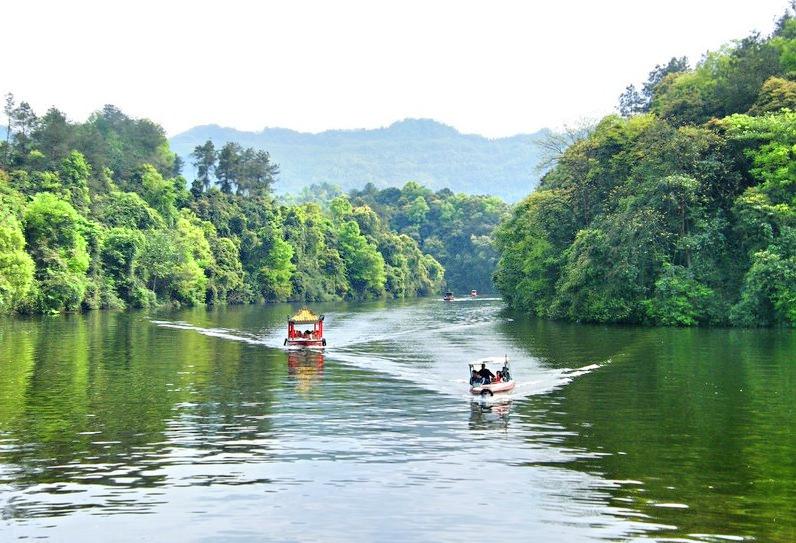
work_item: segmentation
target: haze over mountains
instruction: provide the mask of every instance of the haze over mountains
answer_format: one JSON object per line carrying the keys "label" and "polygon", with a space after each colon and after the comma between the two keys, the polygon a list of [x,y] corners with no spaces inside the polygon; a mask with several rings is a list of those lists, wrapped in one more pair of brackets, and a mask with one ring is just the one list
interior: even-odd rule
{"label": "haze over mountains", "polygon": [[305,186],[326,182],[340,185],[345,191],[362,188],[369,181],[378,187],[401,186],[408,181],[417,181],[436,191],[445,188],[470,194],[493,194],[512,202],[526,196],[537,185],[539,176],[536,170],[540,152],[534,142],[544,135],[545,131],[503,138],[489,139],[479,135],[463,134],[451,127],[429,119],[407,119],[379,129],[331,130],[315,134],[280,128],[267,128],[260,132],[249,132],[212,125],[197,126],[170,139],[171,148],[185,160],[185,176],[193,180],[194,173],[190,154],[196,146],[210,139],[218,148],[230,140],[243,146],[267,150],[281,169],[275,189],[279,193],[297,193]]}

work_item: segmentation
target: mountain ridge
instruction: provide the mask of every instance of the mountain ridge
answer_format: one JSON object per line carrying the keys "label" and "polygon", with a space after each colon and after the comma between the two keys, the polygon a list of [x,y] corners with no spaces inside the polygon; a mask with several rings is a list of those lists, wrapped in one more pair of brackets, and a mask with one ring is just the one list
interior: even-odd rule
{"label": "mountain ridge", "polygon": [[437,191],[445,188],[470,194],[493,194],[510,201],[518,200],[534,189],[539,180],[534,170],[541,152],[533,143],[547,133],[547,128],[531,133],[498,138],[489,138],[476,134],[463,134],[453,127],[431,119],[409,119],[394,122],[388,126],[372,129],[334,129],[313,133],[278,127],[267,127],[259,131],[246,131],[214,124],[198,125],[170,138],[171,148],[185,161],[187,178],[194,176],[190,155],[194,147],[210,139],[218,147],[231,140],[243,146],[267,150],[282,170],[275,188],[280,193],[297,192],[308,185],[326,182],[339,185],[345,190],[360,188],[369,182],[380,188],[403,185],[408,181],[417,181]]}

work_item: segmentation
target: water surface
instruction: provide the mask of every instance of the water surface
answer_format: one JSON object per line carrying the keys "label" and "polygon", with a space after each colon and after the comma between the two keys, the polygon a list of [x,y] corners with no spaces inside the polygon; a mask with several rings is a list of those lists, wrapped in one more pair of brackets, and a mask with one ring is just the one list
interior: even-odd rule
{"label": "water surface", "polygon": [[[450,304],[432,300],[315,306],[326,313],[327,352],[286,352],[281,346],[290,305],[230,307],[150,314],[99,312],[71,316],[0,320],[0,540],[44,538],[53,541],[456,541],[498,533],[504,541],[796,541],[796,435],[794,428],[796,341],[792,332],[772,330],[691,330],[569,325],[524,319],[505,312],[498,300],[470,299]],[[467,393],[467,360],[507,354],[519,385],[511,396],[474,403]]]}

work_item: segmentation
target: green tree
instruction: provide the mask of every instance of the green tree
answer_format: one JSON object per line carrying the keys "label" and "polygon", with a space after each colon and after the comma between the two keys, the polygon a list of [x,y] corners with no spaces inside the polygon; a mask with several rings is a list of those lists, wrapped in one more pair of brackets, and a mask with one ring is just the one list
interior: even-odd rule
{"label": "green tree", "polygon": [[137,174],[140,184],[141,195],[145,201],[165,219],[168,224],[173,224],[177,217],[178,213],[176,205],[177,196],[173,182],[163,178],[159,172],[152,165],[144,164]]}
{"label": "green tree", "polygon": [[84,213],[88,210],[90,203],[90,197],[88,185],[88,180],[91,175],[91,167],[82,154],[76,151],[71,151],[62,161],[60,167],[60,183],[66,190],[69,199],[74,207]]}
{"label": "green tree", "polygon": [[32,285],[34,276],[34,263],[30,256],[24,251],[25,241],[21,227],[13,214],[3,209],[0,213],[0,312],[11,310],[21,300],[28,294]]}
{"label": "green tree", "polygon": [[379,296],[383,294],[386,282],[384,259],[374,246],[370,244],[360,231],[359,226],[355,221],[349,220],[342,224],[339,230],[340,253],[345,263],[347,276],[353,290],[360,295],[371,294]]}
{"label": "green tree", "polygon": [[101,256],[103,267],[112,284],[112,287],[121,299],[136,307],[148,307],[154,301],[153,294],[146,290],[140,278],[139,261],[146,243],[146,237],[139,231],[121,227],[111,228],[102,241]]}
{"label": "green tree", "polygon": [[215,172],[218,179],[221,192],[226,193],[231,193],[240,180],[241,174],[241,154],[243,150],[239,144],[232,142],[227,142],[221,149],[218,154],[218,162],[215,168]]}
{"label": "green tree", "polygon": [[50,193],[38,193],[25,211],[25,235],[28,246],[37,268],[36,275],[40,290],[38,299],[34,301],[34,308],[45,311],[78,310],[88,285],[86,274],[89,266],[89,257],[86,240],[83,235],[86,220],[67,202]]}
{"label": "green tree", "polygon": [[212,177],[218,157],[214,144],[211,140],[207,140],[203,145],[199,145],[195,147],[191,155],[193,159],[193,164],[197,170],[197,179],[206,192],[209,189],[212,182]]}
{"label": "green tree", "polygon": [[693,278],[692,274],[684,267],[665,264],[661,276],[655,283],[654,297],[643,302],[647,315],[651,322],[667,326],[691,326],[705,322],[710,313],[709,308],[714,301],[715,293],[709,288],[701,284]]}
{"label": "green tree", "polygon": [[259,270],[259,276],[262,287],[262,293],[265,299],[269,301],[285,300],[290,296],[292,289],[291,278],[296,266],[292,263],[293,253],[293,247],[277,235],[271,239],[271,246]]}
{"label": "green tree", "polygon": [[138,194],[131,192],[117,192],[99,196],[95,202],[95,216],[103,223],[112,227],[123,227],[140,230],[165,228],[165,222],[159,213],[150,207]]}
{"label": "green tree", "polygon": [[769,77],[762,86],[756,99],[749,111],[749,115],[762,115],[768,113],[775,113],[785,109],[796,110],[796,82],[791,81],[778,77]]}

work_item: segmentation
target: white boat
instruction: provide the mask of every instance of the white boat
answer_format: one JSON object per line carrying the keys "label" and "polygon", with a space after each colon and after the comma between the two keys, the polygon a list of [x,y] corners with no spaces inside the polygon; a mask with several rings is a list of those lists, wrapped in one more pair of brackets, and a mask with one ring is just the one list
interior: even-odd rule
{"label": "white boat", "polygon": [[472,395],[491,396],[496,393],[501,393],[508,392],[515,388],[515,381],[512,375],[507,356],[501,357],[491,357],[477,360],[468,364],[470,372],[470,391]]}

